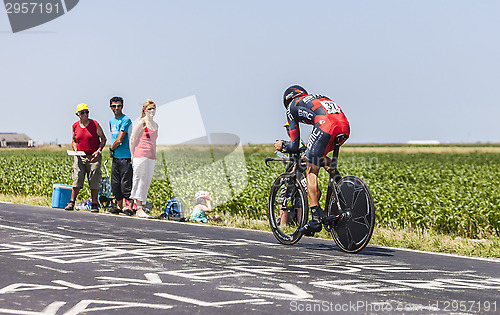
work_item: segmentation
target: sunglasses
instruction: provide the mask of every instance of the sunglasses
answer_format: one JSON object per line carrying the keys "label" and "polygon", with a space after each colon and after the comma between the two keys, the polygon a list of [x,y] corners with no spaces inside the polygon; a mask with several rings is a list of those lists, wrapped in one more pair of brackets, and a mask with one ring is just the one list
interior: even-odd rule
{"label": "sunglasses", "polygon": [[148,109],[145,110],[148,111],[156,110],[156,108],[150,108]]}
{"label": "sunglasses", "polygon": [[87,110],[85,111],[80,111],[78,114],[80,115],[89,114],[89,111]]}
{"label": "sunglasses", "polygon": [[122,107],[124,106],[120,104],[118,105],[113,104],[115,105],[110,105],[111,108]]}

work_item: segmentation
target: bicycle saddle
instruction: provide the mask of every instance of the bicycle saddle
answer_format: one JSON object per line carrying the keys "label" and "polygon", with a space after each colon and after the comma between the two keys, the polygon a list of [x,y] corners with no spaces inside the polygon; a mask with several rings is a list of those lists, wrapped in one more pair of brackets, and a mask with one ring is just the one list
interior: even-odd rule
{"label": "bicycle saddle", "polygon": [[349,136],[346,134],[339,134],[335,136],[335,143],[341,143],[346,140]]}

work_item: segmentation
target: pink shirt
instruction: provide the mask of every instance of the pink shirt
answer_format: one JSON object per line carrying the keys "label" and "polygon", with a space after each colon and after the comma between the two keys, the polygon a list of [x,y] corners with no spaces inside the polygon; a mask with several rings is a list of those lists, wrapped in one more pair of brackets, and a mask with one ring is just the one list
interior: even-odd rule
{"label": "pink shirt", "polygon": [[154,160],[156,159],[156,142],[158,135],[158,130],[150,131],[145,125],[144,130],[138,140],[138,142],[134,150],[133,157],[145,157]]}

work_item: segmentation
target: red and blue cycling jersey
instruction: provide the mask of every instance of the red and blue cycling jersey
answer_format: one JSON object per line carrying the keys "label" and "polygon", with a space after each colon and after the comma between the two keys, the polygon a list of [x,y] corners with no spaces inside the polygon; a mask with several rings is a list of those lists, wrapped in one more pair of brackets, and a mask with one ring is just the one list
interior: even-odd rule
{"label": "red and blue cycling jersey", "polygon": [[290,104],[287,111],[287,119],[290,126],[290,135],[291,141],[283,141],[283,147],[288,152],[297,152],[300,145],[300,134],[299,123],[314,125],[313,129],[308,142],[306,157],[307,162],[320,166],[323,158],[334,149],[334,144],[335,136],[339,134],[345,134],[349,137],[350,131],[349,122],[340,107],[334,101],[327,97],[322,95],[305,95],[295,98]]}

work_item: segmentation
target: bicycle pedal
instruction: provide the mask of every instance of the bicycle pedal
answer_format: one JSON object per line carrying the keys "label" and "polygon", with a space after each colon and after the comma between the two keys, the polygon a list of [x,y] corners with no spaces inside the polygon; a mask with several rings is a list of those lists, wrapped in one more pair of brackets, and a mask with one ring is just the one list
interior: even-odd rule
{"label": "bicycle pedal", "polygon": [[327,224],[331,223],[341,218],[341,217],[340,213],[339,215],[332,216],[328,216],[321,219],[322,223]]}

